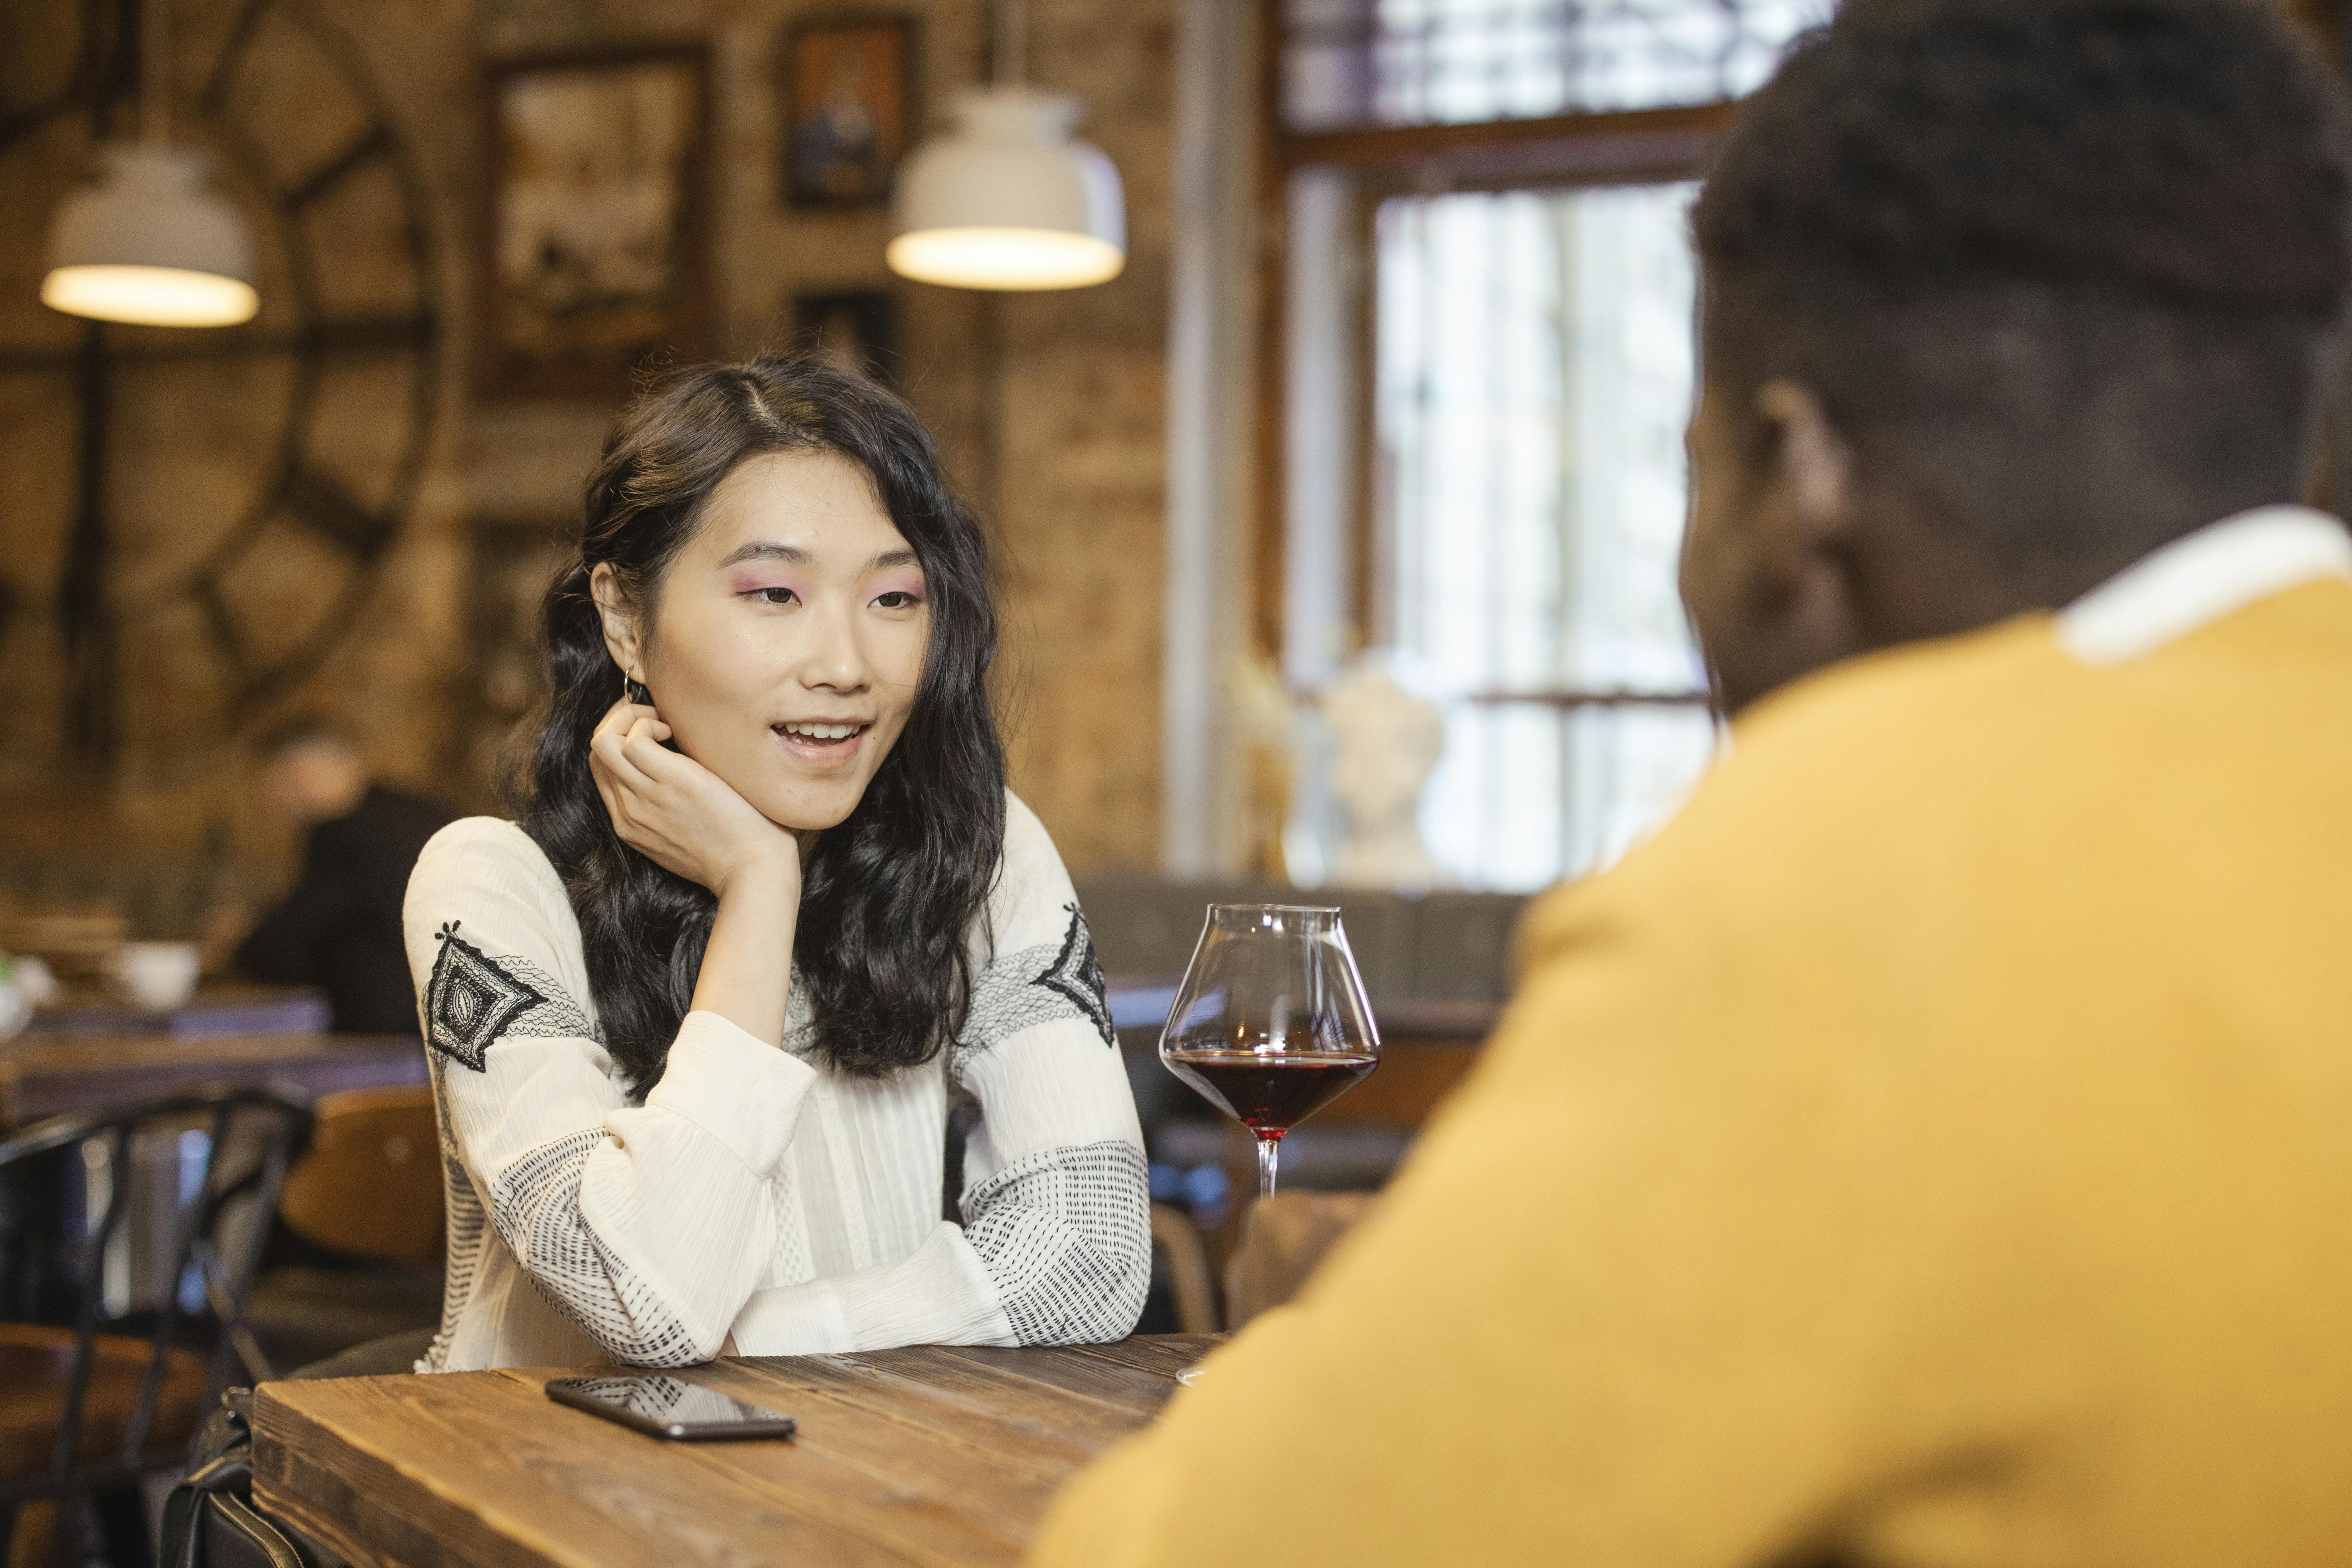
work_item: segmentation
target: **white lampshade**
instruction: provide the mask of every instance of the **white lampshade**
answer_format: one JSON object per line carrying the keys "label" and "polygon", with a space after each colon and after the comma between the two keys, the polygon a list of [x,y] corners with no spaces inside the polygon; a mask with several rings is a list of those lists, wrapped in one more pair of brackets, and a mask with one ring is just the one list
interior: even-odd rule
{"label": "white lampshade", "polygon": [[1123,194],[1116,168],[1099,148],[1070,135],[1080,116],[1080,103],[1069,95],[1014,87],[971,89],[957,97],[954,129],[917,147],[898,171],[887,264],[898,274],[920,281],[980,289],[1032,290],[1083,287],[1108,281],[1124,268],[1125,237]]}
{"label": "white lampshade", "polygon": [[68,196],[57,214],[50,232],[50,267],[40,289],[44,303],[69,314],[134,324],[188,327],[230,325],[248,320],[257,312],[253,243],[243,216],[229,200],[206,187],[204,154],[183,148],[119,142],[101,149],[104,169],[98,181]]}

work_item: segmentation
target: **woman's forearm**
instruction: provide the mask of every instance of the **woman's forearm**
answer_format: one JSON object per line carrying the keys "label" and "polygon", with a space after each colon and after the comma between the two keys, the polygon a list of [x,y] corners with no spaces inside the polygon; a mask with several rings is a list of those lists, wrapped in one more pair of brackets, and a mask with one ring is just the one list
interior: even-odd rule
{"label": "woman's forearm", "polygon": [[730,879],[721,893],[693,994],[691,1008],[722,1016],[756,1038],[773,1044],[782,1039],[800,890],[796,866],[748,868]]}

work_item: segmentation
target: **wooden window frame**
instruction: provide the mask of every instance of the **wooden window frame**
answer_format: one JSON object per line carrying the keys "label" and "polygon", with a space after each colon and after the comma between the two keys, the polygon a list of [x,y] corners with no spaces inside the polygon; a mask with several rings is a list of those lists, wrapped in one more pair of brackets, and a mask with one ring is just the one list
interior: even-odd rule
{"label": "wooden window frame", "polygon": [[[1699,177],[1736,109],[1735,103],[1453,124],[1295,132],[1283,121],[1281,0],[1256,0],[1256,288],[1262,331],[1254,387],[1260,431],[1253,481],[1250,640],[1256,652],[1280,668],[1285,638],[1286,432],[1288,420],[1287,184],[1294,171],[1321,164],[1388,172],[1397,189],[1492,190],[1640,183]],[[1369,637],[1372,622],[1370,496],[1372,340],[1368,301],[1358,350],[1366,384],[1359,401],[1359,458],[1350,505],[1351,597],[1359,638]],[[2345,373],[2313,460],[2308,487],[2313,501],[2352,514],[2352,372]],[[2352,0],[2285,0],[2288,12],[2309,28],[2320,53],[2352,79]],[[1564,705],[1645,700],[1647,694],[1550,693]]]}
{"label": "wooden window frame", "polygon": [[[1255,207],[1256,290],[1262,313],[1255,386],[1259,416],[1253,492],[1250,641],[1256,654],[1280,668],[1284,655],[1289,405],[1288,196],[1291,176],[1305,168],[1335,167],[1353,171],[1360,182],[1360,244],[1371,254],[1371,226],[1382,200],[1412,192],[1499,191],[1646,184],[1700,178],[1737,109],[1733,102],[1475,122],[1304,132],[1289,130],[1283,117],[1282,0],[1256,0],[1258,151]],[[1373,366],[1375,279],[1365,288],[1357,326],[1356,463],[1349,486],[1349,595],[1357,641],[1369,642],[1375,620],[1371,479],[1374,447]],[[1537,701],[1567,708],[1703,700],[1703,694],[1566,691],[1471,694],[1471,701]]]}

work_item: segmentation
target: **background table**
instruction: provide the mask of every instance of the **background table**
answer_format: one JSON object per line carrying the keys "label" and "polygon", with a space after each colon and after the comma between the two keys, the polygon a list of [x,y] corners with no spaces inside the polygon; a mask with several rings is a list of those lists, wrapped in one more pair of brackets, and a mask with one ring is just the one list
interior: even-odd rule
{"label": "background table", "polygon": [[284,1034],[314,1035],[329,1029],[331,1010],[325,992],[315,987],[264,985],[235,981],[207,981],[182,1006],[165,1011],[136,1007],[111,997],[95,982],[68,984],[60,997],[38,1008],[26,1033],[37,1036],[111,1036],[153,1034],[190,1040],[207,1037]]}
{"label": "background table", "polygon": [[231,1035],[185,1040],[157,1033],[99,1037],[26,1036],[0,1047],[0,1131],[62,1112],[160,1098],[204,1084],[278,1085],[310,1097],[346,1089],[374,1088],[423,1082],[427,1072],[424,1046],[415,1038],[307,1034]]}
{"label": "background table", "polygon": [[1175,1388],[1175,1374],[1215,1344],[1208,1336],[1145,1336],[1111,1345],[1051,1351],[928,1347],[858,1354],[719,1361],[678,1375],[795,1416],[801,1427],[792,1441],[666,1443],[546,1399],[541,1384],[551,1376],[594,1374],[550,1369],[262,1384],[256,1396],[254,1475],[259,1506],[315,1536],[361,1568],[550,1564],[620,1568],[671,1563],[959,1564],[1016,1563],[1053,1494],[1085,1463],[1151,1416]]}

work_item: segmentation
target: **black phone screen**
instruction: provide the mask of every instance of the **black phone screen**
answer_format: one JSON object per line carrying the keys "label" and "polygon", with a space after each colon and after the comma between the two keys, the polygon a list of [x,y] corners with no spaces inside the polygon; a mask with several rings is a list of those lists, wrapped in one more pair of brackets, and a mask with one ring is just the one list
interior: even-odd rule
{"label": "black phone screen", "polygon": [[690,1441],[789,1436],[797,1424],[788,1415],[662,1373],[621,1373],[551,1381],[544,1387],[551,1399],[668,1440]]}

